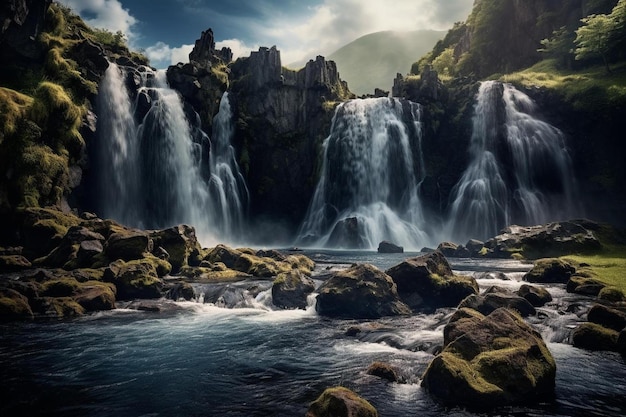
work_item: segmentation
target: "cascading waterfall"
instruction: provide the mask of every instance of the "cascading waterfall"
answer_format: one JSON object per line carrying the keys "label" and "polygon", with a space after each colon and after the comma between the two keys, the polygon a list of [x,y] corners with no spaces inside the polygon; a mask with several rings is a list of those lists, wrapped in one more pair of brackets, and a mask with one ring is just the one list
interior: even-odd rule
{"label": "cascading waterfall", "polygon": [[[199,118],[189,121],[178,92],[168,87],[165,72],[147,69],[141,74],[129,74],[111,62],[101,85],[98,106],[98,130],[100,138],[98,152],[98,174],[101,199],[99,203],[103,216],[112,218],[128,225],[149,229],[162,228],[183,223],[195,226],[197,235],[203,240],[230,240],[240,237],[232,235],[241,229],[247,198],[247,189],[234,159],[234,153],[230,143],[233,128],[227,128],[231,114],[227,96],[223,99],[216,121],[217,126],[214,143],[199,127]],[[134,101],[126,86],[127,77],[136,75],[142,80]]]}
{"label": "cascading waterfall", "polygon": [[418,189],[424,175],[421,147],[421,107],[416,103],[394,98],[352,100],[337,106],[330,133],[323,144],[324,154],[322,173],[309,209],[299,233],[299,242],[308,246],[347,248],[375,248],[382,240],[388,240],[408,248],[419,248],[424,245],[428,237],[424,230],[424,221]]}
{"label": "cascading waterfall", "polygon": [[492,81],[482,82],[477,95],[470,148],[470,163],[452,192],[452,201],[448,234],[463,244],[469,238],[485,239],[494,236],[505,226],[513,223],[525,225],[540,224],[576,213],[575,185],[571,163],[562,132],[553,126],[535,117],[535,105],[530,98],[510,85]]}
{"label": "cascading waterfall", "polygon": [[211,177],[209,189],[213,197],[212,200],[217,223],[221,225],[222,235],[229,236],[234,240],[241,238],[243,233],[242,227],[249,202],[249,192],[244,178],[235,157],[235,151],[231,144],[233,134],[232,115],[228,93],[224,92],[220,104],[219,111],[213,121],[213,137],[210,157]]}

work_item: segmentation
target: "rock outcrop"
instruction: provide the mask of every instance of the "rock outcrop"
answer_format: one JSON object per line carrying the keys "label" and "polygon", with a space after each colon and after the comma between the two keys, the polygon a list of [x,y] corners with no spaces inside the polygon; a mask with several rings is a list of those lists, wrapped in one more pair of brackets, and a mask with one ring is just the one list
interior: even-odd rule
{"label": "rock outcrop", "polygon": [[366,400],[347,388],[342,387],[328,388],[312,403],[311,403],[305,417],[377,417],[378,414],[375,408]]}
{"label": "rock outcrop", "polygon": [[308,295],[312,293],[315,289],[315,284],[311,279],[296,269],[291,271],[282,273],[277,276],[272,285],[272,300],[274,305],[280,308],[289,309],[304,309],[308,306],[307,299]]}
{"label": "rock outcrop", "polygon": [[318,314],[324,316],[346,318],[377,318],[386,316],[411,314],[410,308],[400,300],[395,284],[391,277],[370,264],[357,264],[345,270],[334,272],[318,289],[316,308]]}
{"label": "rock outcrop", "polygon": [[450,307],[458,305],[458,303],[469,295],[478,293],[478,285],[473,278],[454,274],[447,260],[439,250],[422,256],[408,259],[386,271],[396,284],[398,289],[398,293],[404,302],[415,310],[431,310],[442,307]]}
{"label": "rock outcrop", "polygon": [[444,349],[430,364],[423,377],[422,385],[433,397],[447,406],[459,406],[474,409],[490,409],[497,406],[538,402],[554,394],[556,370],[556,364],[540,335],[522,320],[520,316],[505,308],[499,308],[487,316],[470,310],[462,309],[455,313],[444,330]]}

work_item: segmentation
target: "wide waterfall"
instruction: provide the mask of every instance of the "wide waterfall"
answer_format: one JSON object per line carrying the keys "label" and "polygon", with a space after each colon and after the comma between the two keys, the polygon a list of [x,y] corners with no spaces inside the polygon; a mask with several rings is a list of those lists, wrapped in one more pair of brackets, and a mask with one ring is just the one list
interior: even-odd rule
{"label": "wide waterfall", "polygon": [[426,242],[428,237],[424,230],[424,221],[419,194],[419,186],[424,177],[421,146],[421,107],[416,103],[394,98],[369,98],[349,101],[338,106],[334,116],[330,133],[323,145],[324,156],[321,176],[304,222],[299,233],[299,243],[310,246],[342,248],[375,248],[382,240],[389,240],[407,248],[420,249]]}
{"label": "wide waterfall", "polygon": [[495,235],[504,227],[510,224],[532,225],[559,219],[576,213],[575,183],[570,159],[562,132],[555,127],[536,118],[536,106],[530,98],[510,85],[492,81],[481,83],[476,100],[470,149],[471,162],[453,190],[448,233],[454,239],[462,243],[471,238],[484,239]]}
{"label": "wide waterfall", "polygon": [[[141,73],[127,71],[111,63],[101,84],[98,105],[98,128],[97,171],[100,200],[98,204],[102,215],[132,226],[143,228],[162,228],[184,223],[194,226],[199,237],[204,240],[222,239],[227,241],[238,238],[248,200],[246,187],[235,160],[230,141],[233,131],[229,127],[231,115],[227,94],[223,98],[216,121],[213,143],[199,127],[199,119],[196,114],[195,120],[188,118],[179,94],[167,86],[165,70],[154,72],[147,68]],[[129,77],[141,85],[137,92],[129,91],[127,87]]]}

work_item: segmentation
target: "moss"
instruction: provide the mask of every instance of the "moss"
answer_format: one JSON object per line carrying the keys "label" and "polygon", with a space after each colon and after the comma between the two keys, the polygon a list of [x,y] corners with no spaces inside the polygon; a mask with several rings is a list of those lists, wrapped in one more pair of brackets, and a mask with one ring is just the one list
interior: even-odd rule
{"label": "moss", "polygon": [[307,415],[312,417],[345,416],[376,417],[378,414],[375,408],[366,400],[362,398],[352,391],[344,387],[335,387],[326,389],[310,406]]}
{"label": "moss", "polygon": [[626,293],[620,289],[615,287],[605,287],[599,292],[598,297],[601,300],[612,302],[626,302]]}
{"label": "moss", "polygon": [[586,322],[576,328],[572,334],[572,342],[575,347],[596,351],[617,351],[617,342],[619,334],[617,331],[607,328],[595,323]]}
{"label": "moss", "polygon": [[79,284],[77,280],[73,278],[63,278],[61,279],[56,279],[48,281],[42,284],[40,292],[42,296],[51,297],[68,297],[73,295],[79,287]]}
{"label": "moss", "polygon": [[14,134],[20,120],[24,115],[26,110],[32,103],[33,99],[30,97],[13,90],[2,87],[0,87],[0,146],[6,137]]}

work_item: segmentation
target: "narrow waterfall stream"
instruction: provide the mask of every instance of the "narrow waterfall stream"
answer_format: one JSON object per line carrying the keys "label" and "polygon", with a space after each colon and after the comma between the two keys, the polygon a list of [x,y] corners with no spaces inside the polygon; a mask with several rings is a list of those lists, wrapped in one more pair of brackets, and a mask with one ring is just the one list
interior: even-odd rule
{"label": "narrow waterfall stream", "polygon": [[306,245],[322,247],[347,248],[375,248],[383,240],[389,240],[408,248],[421,248],[429,240],[424,228],[424,221],[419,192],[419,183],[423,180],[424,170],[421,146],[421,107],[416,103],[394,98],[354,99],[337,107],[330,133],[324,143],[324,158],[321,176],[304,222],[299,233],[299,240]]}
{"label": "narrow waterfall stream", "polygon": [[488,80],[481,84],[476,100],[473,122],[473,129],[469,151],[471,162],[454,188],[447,233],[454,239],[462,243],[471,238],[483,239],[494,236],[504,227],[511,224],[532,225],[565,218],[577,213],[575,194],[576,188],[571,162],[562,132],[555,127],[537,118],[535,105],[530,98],[510,85]]}
{"label": "narrow waterfall stream", "polygon": [[[98,204],[103,215],[131,226],[143,228],[162,228],[184,223],[194,226],[201,240],[210,242],[219,240],[227,242],[240,237],[248,202],[248,191],[235,159],[230,141],[232,136],[232,116],[227,94],[222,99],[213,134],[213,141],[200,128],[199,119],[191,120],[187,117],[183,104],[177,92],[168,87],[165,72],[146,69],[141,74],[131,73],[111,63],[101,84],[98,106],[98,128],[97,171],[100,200]],[[135,96],[127,87],[127,77],[139,77],[141,86]]]}

